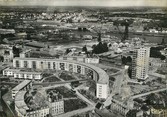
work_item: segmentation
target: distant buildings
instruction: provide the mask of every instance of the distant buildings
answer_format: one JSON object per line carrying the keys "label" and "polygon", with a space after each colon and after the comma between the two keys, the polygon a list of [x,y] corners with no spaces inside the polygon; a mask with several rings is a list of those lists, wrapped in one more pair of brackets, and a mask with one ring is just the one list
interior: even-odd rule
{"label": "distant buildings", "polygon": [[15,34],[15,30],[13,29],[0,29],[0,34]]}
{"label": "distant buildings", "polygon": [[[68,60],[81,62],[88,63],[98,64],[99,62],[99,57],[95,55],[91,56],[87,56],[87,55],[81,53],[80,55],[73,53],[75,52],[70,52],[72,53],[69,53],[69,55],[67,55],[56,57],[57,58],[61,60]],[[30,57],[35,58],[47,58],[52,57],[50,58],[55,58],[55,57],[51,55],[46,51],[34,51],[30,49],[27,49],[23,51],[20,53],[20,58],[32,58]]]}
{"label": "distant buildings", "polygon": [[134,79],[138,78],[137,79],[145,80],[148,76],[149,64],[150,48],[148,47],[144,47],[137,49],[134,51],[133,50],[132,63],[132,78]]}
{"label": "distant buildings", "polygon": [[3,62],[11,62],[14,56],[13,52],[12,47],[11,47],[7,45],[1,45],[0,48],[0,56],[3,56],[4,59]]}
{"label": "distant buildings", "polygon": [[92,57],[78,56],[60,56],[59,59],[62,60],[68,60],[81,62],[88,63],[98,64],[99,62],[99,57],[97,56]]}

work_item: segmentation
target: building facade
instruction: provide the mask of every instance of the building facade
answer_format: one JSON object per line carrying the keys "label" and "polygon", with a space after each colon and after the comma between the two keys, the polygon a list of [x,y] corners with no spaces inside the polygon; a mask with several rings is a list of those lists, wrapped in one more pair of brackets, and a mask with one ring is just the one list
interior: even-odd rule
{"label": "building facade", "polygon": [[109,87],[108,86],[104,84],[105,85],[98,83],[96,84],[97,86],[96,90],[97,94],[96,92],[96,97],[101,98],[108,97],[109,93]]}
{"label": "building facade", "polygon": [[19,69],[13,69],[7,68],[3,70],[3,75],[6,76],[11,76],[15,78],[22,79],[37,80],[41,80],[42,78],[42,72],[28,71],[23,70]]}
{"label": "building facade", "polygon": [[64,113],[64,100],[62,95],[61,94],[58,94],[54,95],[48,95],[48,99],[50,111],[50,114],[54,116],[54,115],[58,115]]}
{"label": "building facade", "polygon": [[150,52],[150,48],[148,47],[142,47],[144,48],[135,49],[137,50],[133,51],[132,62],[132,78],[135,79],[145,80],[148,76],[149,64]]}
{"label": "building facade", "polygon": [[24,79],[35,80],[41,80],[42,78],[42,73],[38,72],[24,72],[18,71],[20,72],[14,73],[14,78]]}
{"label": "building facade", "polygon": [[156,109],[152,107],[150,110],[151,112],[152,117],[166,117],[167,115],[167,109],[163,109],[159,108],[161,109]]}
{"label": "building facade", "polygon": [[88,63],[98,64],[99,62],[99,57],[95,56],[97,57],[88,58],[90,57],[76,56],[62,56],[58,58],[61,60],[69,60],[81,62]]}
{"label": "building facade", "polygon": [[97,82],[97,88],[96,90],[100,89],[100,87],[102,87],[102,94],[97,94],[101,92],[101,91],[96,91],[96,94],[97,98],[102,98],[106,99],[108,97],[109,87],[109,77],[105,71],[93,65],[88,64],[80,62],[74,61],[63,60],[57,59],[53,59],[35,58],[14,58],[13,61],[13,67],[16,68],[28,68],[40,70],[49,70],[47,69],[54,70],[61,70],[68,71],[88,76],[86,77],[92,79]]}

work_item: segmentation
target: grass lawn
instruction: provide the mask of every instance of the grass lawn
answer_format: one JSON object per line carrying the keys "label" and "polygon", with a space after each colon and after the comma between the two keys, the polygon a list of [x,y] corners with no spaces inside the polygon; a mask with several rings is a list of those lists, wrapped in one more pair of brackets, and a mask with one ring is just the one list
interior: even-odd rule
{"label": "grass lawn", "polygon": [[69,112],[75,110],[81,109],[87,107],[87,104],[80,99],[68,99],[70,100],[65,100],[64,105],[64,110],[65,112]]}
{"label": "grass lawn", "polygon": [[165,69],[159,69],[155,72],[163,75],[166,75],[167,74],[167,70]]}
{"label": "grass lawn", "polygon": [[48,89],[46,92],[47,94],[51,91],[55,91],[61,93],[59,94],[63,95],[64,99],[65,98],[77,97],[77,95],[75,93],[63,86],[59,87],[57,87],[52,89]]}
{"label": "grass lawn", "polygon": [[44,77],[48,77],[52,75],[54,75],[49,73],[44,73],[43,75],[43,79]]}
{"label": "grass lawn", "polygon": [[66,81],[71,80],[75,80],[75,77],[72,75],[66,72],[62,72],[59,76],[60,78]]}
{"label": "grass lawn", "polygon": [[53,82],[62,81],[60,79],[55,76],[50,76],[52,77],[47,77],[46,80],[45,78],[43,82]]}

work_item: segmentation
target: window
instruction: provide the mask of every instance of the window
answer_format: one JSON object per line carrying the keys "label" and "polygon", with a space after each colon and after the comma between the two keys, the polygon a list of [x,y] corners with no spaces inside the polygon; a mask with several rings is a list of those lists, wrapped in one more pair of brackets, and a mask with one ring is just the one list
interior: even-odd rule
{"label": "window", "polygon": [[36,61],[32,61],[32,68],[36,69]]}
{"label": "window", "polygon": [[41,69],[43,69],[43,62],[40,62],[41,66]]}
{"label": "window", "polygon": [[72,59],[77,61],[77,57],[72,57],[74,58]]}
{"label": "window", "polygon": [[55,62],[53,62],[53,69],[56,69],[55,64]]}
{"label": "window", "polygon": [[35,79],[35,75],[33,73],[32,78]]}
{"label": "window", "polygon": [[77,73],[81,73],[81,66],[78,66],[77,64]]}
{"label": "window", "polygon": [[24,74],[21,74],[21,78],[24,78]]}
{"label": "window", "polygon": [[64,63],[60,63],[60,68],[61,70],[65,70],[65,64]]}
{"label": "window", "polygon": [[50,62],[48,62],[48,69],[52,68],[51,67]]}
{"label": "window", "polygon": [[24,61],[24,68],[28,68],[28,62],[26,61]]}
{"label": "window", "polygon": [[19,66],[19,62],[20,61],[16,60],[16,68],[17,66],[19,69],[20,64]]}

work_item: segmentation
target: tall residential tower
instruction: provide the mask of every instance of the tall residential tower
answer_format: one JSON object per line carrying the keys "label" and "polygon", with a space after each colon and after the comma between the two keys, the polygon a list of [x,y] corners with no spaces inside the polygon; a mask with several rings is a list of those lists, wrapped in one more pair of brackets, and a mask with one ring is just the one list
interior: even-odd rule
{"label": "tall residential tower", "polygon": [[145,80],[148,76],[149,65],[150,49],[149,47],[141,47],[143,48],[135,49],[134,53],[133,51],[132,64],[132,78],[135,79]]}

